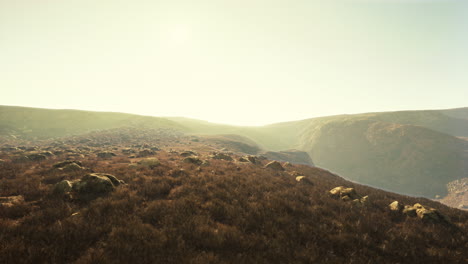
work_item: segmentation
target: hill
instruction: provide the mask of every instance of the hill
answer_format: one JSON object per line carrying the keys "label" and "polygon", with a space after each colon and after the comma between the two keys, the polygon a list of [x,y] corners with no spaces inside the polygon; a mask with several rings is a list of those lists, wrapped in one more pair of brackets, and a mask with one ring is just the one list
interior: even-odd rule
{"label": "hill", "polygon": [[467,176],[468,152],[467,143],[461,139],[468,137],[468,108],[441,110],[407,111],[330,116],[275,124],[259,127],[241,127],[215,124],[204,121],[184,118],[159,118],[117,113],[105,113],[69,110],[51,110],[2,106],[0,110],[0,133],[4,135],[16,135],[20,138],[35,137],[43,138],[60,137],[72,134],[77,135],[91,131],[124,127],[157,128],[171,129],[175,132],[191,135],[204,141],[205,145],[219,149],[227,148],[237,152],[252,154],[271,151],[278,152],[293,149],[307,152],[316,166],[323,167],[338,173],[351,180],[397,192],[433,198],[437,195],[447,195],[446,184],[450,182]]}
{"label": "hill", "polygon": [[11,135],[22,138],[37,138],[46,139],[54,137],[62,137],[72,135],[77,135],[88,132],[123,127],[162,128],[172,128],[178,130],[185,130],[187,129],[175,122],[162,118],[143,116],[121,113],[84,111],[76,110],[58,110],[8,106],[0,106],[0,134],[7,135]]}
{"label": "hill", "polygon": [[[214,155],[202,140],[198,141],[191,135],[175,134],[163,129],[117,128],[49,141],[24,141],[24,145],[11,145],[0,150],[0,238],[0,257],[3,263],[452,263],[464,263],[467,257],[468,212],[461,211],[424,198],[417,198],[396,194],[351,182],[321,168],[291,164],[281,164],[282,168],[268,168],[269,161],[258,157],[247,161],[235,154]],[[421,204],[430,210],[418,209],[420,217],[391,210],[388,205],[396,200],[403,205]],[[331,195],[330,190],[338,186],[354,188],[349,194],[360,198],[352,201]]]}

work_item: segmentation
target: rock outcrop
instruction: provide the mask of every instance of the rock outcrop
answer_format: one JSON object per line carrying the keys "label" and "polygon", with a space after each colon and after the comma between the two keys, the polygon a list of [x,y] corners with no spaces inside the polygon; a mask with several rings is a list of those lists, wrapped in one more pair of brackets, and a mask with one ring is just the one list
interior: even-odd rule
{"label": "rock outcrop", "polygon": [[404,206],[397,201],[393,201],[389,206],[390,210],[395,211],[401,212],[401,213],[410,217],[417,217],[424,222],[437,223],[441,223],[450,224],[450,219],[446,216],[434,208],[426,207],[418,203],[414,204],[413,206],[407,205]]}
{"label": "rock outcrop", "polygon": [[115,188],[125,183],[114,176],[110,174],[100,173],[93,173],[85,175],[81,180],[70,181],[65,180],[58,183],[54,186],[53,191],[55,194],[62,195],[73,193],[80,195],[85,195],[98,196],[107,194],[115,190]]}
{"label": "rock outcrop", "polygon": [[352,201],[353,203],[354,204],[359,205],[363,205],[367,203],[368,201],[368,196],[363,196],[358,195],[354,188],[348,188],[341,186],[337,187],[336,187],[329,191],[329,192],[332,197],[341,199],[343,201]]}
{"label": "rock outcrop", "polygon": [[277,171],[283,171],[285,170],[283,166],[277,161],[272,161],[267,164],[266,164],[264,168],[265,168]]}

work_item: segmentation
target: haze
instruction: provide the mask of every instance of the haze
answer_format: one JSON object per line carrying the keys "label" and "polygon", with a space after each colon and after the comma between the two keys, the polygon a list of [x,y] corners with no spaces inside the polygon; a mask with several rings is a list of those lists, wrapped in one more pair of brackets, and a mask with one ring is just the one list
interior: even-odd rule
{"label": "haze", "polygon": [[47,1],[0,1],[0,104],[42,107],[124,112],[160,116],[182,116],[229,124],[256,125],[335,114],[412,109],[436,109],[466,106],[468,78],[468,3],[462,0],[420,1],[362,1],[155,1]]}

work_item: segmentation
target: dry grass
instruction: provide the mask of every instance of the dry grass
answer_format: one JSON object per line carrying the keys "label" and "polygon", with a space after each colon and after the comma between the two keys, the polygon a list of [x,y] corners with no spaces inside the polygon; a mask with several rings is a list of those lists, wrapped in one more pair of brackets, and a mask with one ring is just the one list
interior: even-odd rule
{"label": "dry grass", "polygon": [[[351,183],[322,169],[296,165],[285,172],[274,172],[252,164],[244,164],[219,160],[210,160],[210,165],[201,168],[185,163],[171,153],[159,151],[155,157],[162,163],[156,167],[128,167],[124,163],[130,160],[120,156],[110,162],[97,160],[91,156],[81,160],[91,171],[111,173],[128,183],[108,196],[89,201],[69,201],[50,195],[53,184],[63,179],[75,179],[81,177],[80,173],[63,173],[51,169],[55,159],[39,163],[14,164],[6,162],[0,172],[0,196],[23,195],[28,203],[8,208],[0,208],[0,263],[7,263],[466,263],[468,239],[468,213],[447,207],[423,198],[411,198]],[[417,218],[407,218],[389,211],[386,206],[395,199],[407,204],[421,203],[436,208],[451,217],[454,227],[420,222]],[[358,193],[370,196],[370,203],[362,208],[329,197],[327,190],[340,185],[355,187]],[[299,184],[289,173],[293,170],[312,179],[313,185]],[[173,173],[182,168],[186,173]]]}

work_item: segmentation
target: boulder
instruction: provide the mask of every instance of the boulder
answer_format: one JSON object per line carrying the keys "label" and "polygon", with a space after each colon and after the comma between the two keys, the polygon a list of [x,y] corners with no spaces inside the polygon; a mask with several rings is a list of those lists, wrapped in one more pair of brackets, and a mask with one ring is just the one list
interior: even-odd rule
{"label": "boulder", "polygon": [[51,157],[55,155],[50,151],[46,151],[39,153],[39,154],[49,157]]}
{"label": "boulder", "polygon": [[136,153],[136,151],[130,148],[126,148],[121,150],[122,153],[127,155],[131,154]]}
{"label": "boulder", "polygon": [[253,164],[257,164],[260,163],[260,162],[256,156],[248,155],[246,156],[244,156],[240,158],[239,159],[240,162],[249,162]]}
{"label": "boulder", "polygon": [[186,157],[195,156],[199,155],[195,152],[193,151],[184,151],[179,154],[181,157]]}
{"label": "boulder", "polygon": [[71,191],[73,187],[72,182],[71,182],[67,180],[64,180],[54,185],[53,191],[55,194],[59,194],[62,195],[67,193]]}
{"label": "boulder", "polygon": [[211,157],[214,159],[224,160],[228,161],[232,161],[233,159],[232,157],[227,154],[223,153],[214,153]]}
{"label": "boulder", "polygon": [[142,167],[147,167],[151,169],[153,169],[160,165],[160,161],[158,159],[154,158],[145,158],[147,159],[143,159],[137,162],[138,165]]}
{"label": "boulder", "polygon": [[414,206],[405,205],[403,211],[402,209],[402,213],[408,216],[412,217],[416,217],[417,216],[416,209],[416,208],[412,207]]}
{"label": "boulder", "polygon": [[75,164],[81,167],[82,165],[83,164],[79,161],[73,160],[68,160],[60,162],[59,162],[53,165],[54,168],[61,168],[66,167],[66,166],[71,164]]}
{"label": "boulder", "polygon": [[26,156],[32,161],[42,161],[47,159],[47,156],[43,155],[44,154],[32,153],[34,154],[30,154]]}
{"label": "boulder", "polygon": [[79,165],[75,163],[72,163],[68,164],[61,168],[58,169],[61,170],[62,170],[66,172],[79,171],[83,170],[84,168]]}
{"label": "boulder", "polygon": [[298,176],[294,179],[296,179],[296,181],[304,184],[313,184],[311,180],[309,180],[311,179],[305,176]]}
{"label": "boulder", "polygon": [[115,157],[113,156],[118,156],[114,153],[112,152],[99,152],[101,153],[97,153],[97,157],[102,158],[106,158],[104,159]]}
{"label": "boulder", "polygon": [[329,191],[329,192],[333,197],[340,198],[343,200],[352,200],[358,199],[362,198],[358,195],[357,194],[354,188],[346,188],[342,186],[338,186],[340,187],[336,187]]}
{"label": "boulder", "polygon": [[92,173],[85,176],[79,181],[73,184],[73,190],[79,193],[94,194],[106,194],[111,192],[118,186],[124,182],[119,180],[114,176],[109,174],[99,173]]}
{"label": "boulder", "polygon": [[202,165],[203,163],[203,161],[196,157],[187,157],[183,159],[184,164],[185,163],[189,163],[197,165]]}
{"label": "boulder", "polygon": [[114,176],[110,174],[100,173],[92,173],[85,175],[82,179],[73,181],[64,180],[54,185],[53,192],[56,194],[64,195],[72,193],[75,193],[79,195],[84,195],[88,197],[90,196],[93,197],[110,193],[117,187],[125,183],[123,181],[118,179]]}
{"label": "boulder", "polygon": [[336,187],[329,191],[329,192],[332,197],[342,199],[340,200],[345,201],[347,202],[352,200],[353,204],[357,204],[360,206],[367,204],[368,200],[368,196],[360,197],[362,196],[358,195],[354,188],[348,188],[341,186],[337,187]]}
{"label": "boulder", "polygon": [[283,171],[285,170],[281,164],[277,161],[271,161],[273,162],[269,162],[267,165],[266,164],[264,168],[271,169],[277,171]]}
{"label": "boulder", "polygon": [[393,211],[399,212],[403,210],[404,206],[400,203],[397,201],[395,201],[390,204],[389,205],[390,210]]}

